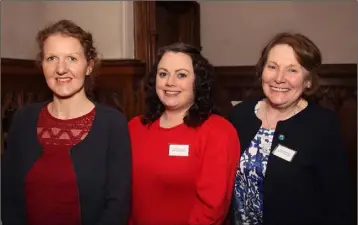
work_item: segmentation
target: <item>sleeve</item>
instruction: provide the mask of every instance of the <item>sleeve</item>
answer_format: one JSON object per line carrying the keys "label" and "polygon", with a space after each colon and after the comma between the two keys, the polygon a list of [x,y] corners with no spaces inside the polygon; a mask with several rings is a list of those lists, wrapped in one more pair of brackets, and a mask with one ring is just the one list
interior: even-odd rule
{"label": "sleeve", "polygon": [[24,214],[19,211],[22,205],[17,205],[18,199],[14,190],[19,188],[13,185],[16,185],[12,179],[13,172],[16,168],[17,163],[16,160],[16,144],[18,140],[16,137],[20,134],[18,133],[21,128],[22,120],[22,109],[16,111],[13,117],[10,129],[7,138],[7,147],[4,151],[1,161],[1,199],[1,219],[3,225],[24,224],[20,217]]}
{"label": "sleeve", "polygon": [[320,180],[323,197],[323,202],[325,218],[327,220],[327,224],[343,224],[341,225],[353,224],[354,218],[353,216],[355,211],[353,207],[353,183],[350,178],[347,154],[341,134],[338,119],[334,116],[327,118],[323,131],[324,135],[323,144],[318,153],[317,160],[317,164],[318,176]]}
{"label": "sleeve", "polygon": [[130,142],[127,122],[123,115],[119,114],[114,117],[110,125],[112,128],[111,133],[110,145],[108,151],[106,196],[104,210],[97,225],[107,225],[109,224],[126,225],[128,222],[130,212],[131,196],[132,157],[131,152]]}
{"label": "sleeve", "polygon": [[231,202],[232,193],[234,186],[234,182],[237,169],[240,152],[240,147],[238,137],[234,128],[230,126],[224,126],[229,129],[224,130],[220,127],[216,131],[212,127],[205,141],[204,149],[203,149],[201,173],[196,185],[197,189],[197,197],[191,212],[189,220],[189,225],[219,225],[223,224]]}

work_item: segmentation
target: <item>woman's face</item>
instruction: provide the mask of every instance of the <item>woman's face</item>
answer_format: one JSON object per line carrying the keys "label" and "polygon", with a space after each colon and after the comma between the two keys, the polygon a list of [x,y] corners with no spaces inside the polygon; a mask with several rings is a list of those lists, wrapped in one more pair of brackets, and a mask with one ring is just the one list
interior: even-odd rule
{"label": "woman's face", "polygon": [[160,100],[167,110],[187,110],[193,104],[194,100],[194,84],[195,76],[191,57],[189,55],[182,53],[168,52],[163,55],[158,65],[156,79],[156,91],[158,96]]}
{"label": "woman's face", "polygon": [[293,48],[286,44],[278,44],[271,49],[268,55],[267,61],[264,67],[262,75],[262,87],[265,95],[270,102],[272,104],[276,107],[281,108],[285,108],[290,106],[301,97],[304,90],[311,83],[307,79],[308,71],[301,66],[297,60]]}
{"label": "woman's face", "polygon": [[48,87],[53,91],[54,95],[60,98],[69,98],[79,93],[84,94],[84,85],[85,77],[91,73],[91,68],[85,56],[83,47],[78,39],[60,34],[55,34],[48,37],[44,42],[42,68]]}

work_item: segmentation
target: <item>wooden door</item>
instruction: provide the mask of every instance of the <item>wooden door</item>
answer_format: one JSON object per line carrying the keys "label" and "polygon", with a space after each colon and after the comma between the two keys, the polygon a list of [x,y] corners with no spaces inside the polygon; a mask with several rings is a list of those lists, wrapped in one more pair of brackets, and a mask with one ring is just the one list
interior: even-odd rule
{"label": "wooden door", "polygon": [[194,1],[180,1],[176,2],[162,1],[158,1],[156,4],[156,14],[157,42],[157,48],[176,42],[183,42],[195,45],[199,48],[201,48],[200,43],[200,8],[198,3]]}
{"label": "wooden door", "polygon": [[134,1],[135,43],[135,57],[143,62],[147,63],[147,71],[149,71],[151,66],[154,62],[157,50],[161,47],[176,42],[185,42],[196,46],[201,50],[200,39],[200,5],[195,1],[179,1],[175,2],[167,1]]}

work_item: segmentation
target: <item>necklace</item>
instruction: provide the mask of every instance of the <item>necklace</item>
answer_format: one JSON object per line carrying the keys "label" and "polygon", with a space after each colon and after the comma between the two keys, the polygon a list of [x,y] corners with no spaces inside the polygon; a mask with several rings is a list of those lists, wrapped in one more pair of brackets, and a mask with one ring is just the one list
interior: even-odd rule
{"label": "necklace", "polygon": [[[293,107],[293,111],[292,109],[293,113],[292,116],[296,115],[300,107],[302,100],[301,98],[295,107]],[[272,127],[269,122],[268,120],[267,111],[267,106],[266,104],[265,111],[265,119],[269,129],[270,129],[271,131]]]}

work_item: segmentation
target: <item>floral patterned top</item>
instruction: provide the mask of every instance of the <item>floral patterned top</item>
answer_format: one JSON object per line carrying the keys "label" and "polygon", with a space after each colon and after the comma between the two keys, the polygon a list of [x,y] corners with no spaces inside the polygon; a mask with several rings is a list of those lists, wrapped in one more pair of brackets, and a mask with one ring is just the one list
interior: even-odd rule
{"label": "floral patterned top", "polygon": [[[258,225],[263,223],[263,184],[272,142],[275,130],[273,129],[268,129],[261,127],[247,149],[243,153],[240,159],[240,164],[237,172],[234,191],[235,203],[235,225]],[[260,104],[258,103],[255,108],[255,113],[257,114]]]}

